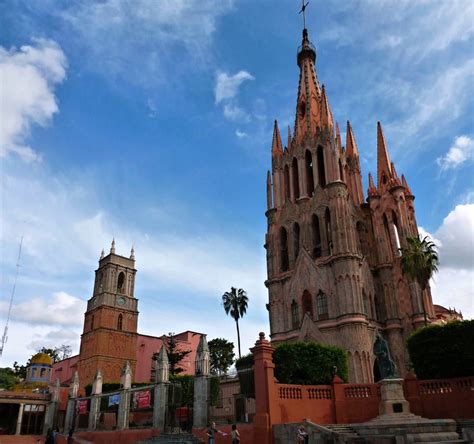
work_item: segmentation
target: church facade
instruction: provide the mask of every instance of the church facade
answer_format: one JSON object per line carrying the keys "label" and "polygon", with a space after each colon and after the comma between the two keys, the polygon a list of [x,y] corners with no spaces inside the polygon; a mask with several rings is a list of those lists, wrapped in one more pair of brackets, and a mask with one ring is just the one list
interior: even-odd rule
{"label": "church facade", "polygon": [[404,176],[399,177],[390,159],[381,124],[377,122],[377,174],[374,179],[369,173],[367,198],[363,191],[359,154],[353,130],[348,120],[344,147],[338,124],[334,120],[324,86],[320,85],[315,69],[316,51],[304,28],[302,42],[297,55],[297,63],[300,69],[294,130],[288,129],[287,144],[284,148],[276,120],[272,143],[272,169],[267,176],[267,212],[268,228],[266,234],[268,305],[272,343],[311,340],[344,348],[348,354],[350,381],[360,383],[371,382],[378,378],[373,347],[377,330],[386,339],[400,375],[405,375],[408,359],[404,341],[412,331],[435,317],[430,288],[422,292],[418,285],[407,280],[401,270],[399,248],[404,246],[407,237],[418,235],[413,195]]}

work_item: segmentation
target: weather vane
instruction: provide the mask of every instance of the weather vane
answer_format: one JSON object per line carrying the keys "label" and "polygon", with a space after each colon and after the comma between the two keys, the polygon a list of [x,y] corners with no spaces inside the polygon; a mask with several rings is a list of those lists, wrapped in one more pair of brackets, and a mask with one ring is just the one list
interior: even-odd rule
{"label": "weather vane", "polygon": [[304,0],[302,0],[302,6],[300,12],[299,10],[299,14],[303,13],[304,29],[306,29],[306,25],[305,10],[309,3],[309,1],[305,4]]}

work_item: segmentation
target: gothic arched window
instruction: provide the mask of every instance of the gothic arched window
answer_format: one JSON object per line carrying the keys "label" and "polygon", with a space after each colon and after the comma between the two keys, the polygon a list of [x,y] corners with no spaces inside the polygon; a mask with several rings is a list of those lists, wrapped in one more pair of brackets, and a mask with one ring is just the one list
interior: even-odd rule
{"label": "gothic arched window", "polygon": [[365,256],[367,256],[369,252],[367,235],[367,231],[366,227],[364,223],[359,221],[356,225],[356,230],[358,235],[359,247],[360,252]]}
{"label": "gothic arched window", "polygon": [[333,246],[332,241],[332,237],[331,220],[329,208],[326,208],[325,213],[326,236],[327,240],[327,247],[328,255],[332,254]]}
{"label": "gothic arched window", "polygon": [[307,193],[308,196],[312,196],[314,192],[314,187],[313,168],[313,164],[311,152],[307,150],[305,154],[306,179]]}
{"label": "gothic arched window", "polygon": [[327,296],[320,290],[317,295],[316,300],[318,319],[319,320],[329,319],[328,318],[328,307]]}
{"label": "gothic arched window", "polygon": [[120,293],[124,293],[125,274],[122,272],[120,272],[118,277],[117,284],[117,292]]}
{"label": "gothic arched window", "polygon": [[313,258],[317,258],[321,256],[321,237],[320,230],[319,219],[317,215],[313,214],[311,223],[312,231],[313,253]]}
{"label": "gothic arched window", "polygon": [[281,271],[288,271],[289,267],[288,246],[288,238],[286,229],[283,227],[281,227],[280,232],[280,257],[281,263],[280,265]]}
{"label": "gothic arched window", "polygon": [[391,257],[392,247],[391,239],[388,221],[386,214],[384,214],[383,219],[385,235],[386,239],[387,251],[389,255],[389,259]]}
{"label": "gothic arched window", "polygon": [[299,311],[297,302],[294,300],[293,299],[291,306],[292,326],[293,330],[294,329],[299,327]]}
{"label": "gothic arched window", "polygon": [[319,146],[317,150],[317,155],[318,177],[318,182],[320,186],[324,188],[326,186],[326,182],[325,165],[323,147]]}
{"label": "gothic arched window", "polygon": [[393,227],[395,239],[395,244],[397,249],[396,251],[396,255],[401,255],[400,247],[401,249],[400,240],[399,229],[398,224],[398,220],[395,211],[392,210],[392,217]]}
{"label": "gothic arched window", "polygon": [[291,200],[290,185],[290,180],[289,169],[288,165],[285,165],[284,172],[284,189],[285,201],[289,202]]}
{"label": "gothic arched window", "polygon": [[295,262],[297,258],[299,253],[300,245],[300,228],[298,223],[294,223],[293,228],[293,242],[294,256]]}
{"label": "gothic arched window", "polygon": [[119,314],[117,322],[117,330],[121,331],[123,327],[123,315],[121,314]]}
{"label": "gothic arched window", "polygon": [[340,180],[343,181],[344,181],[344,172],[342,164],[341,159],[339,159],[339,170]]}
{"label": "gothic arched window", "polygon": [[370,317],[369,308],[369,304],[367,296],[364,289],[363,288],[362,294],[363,312],[367,317]]}
{"label": "gothic arched window", "polygon": [[302,300],[303,314],[308,314],[312,319],[313,315],[313,307],[312,296],[310,292],[306,290],[303,293]]}
{"label": "gothic arched window", "polygon": [[299,198],[300,197],[299,182],[298,166],[297,159],[293,157],[292,166],[292,172],[293,184],[294,196],[295,200]]}

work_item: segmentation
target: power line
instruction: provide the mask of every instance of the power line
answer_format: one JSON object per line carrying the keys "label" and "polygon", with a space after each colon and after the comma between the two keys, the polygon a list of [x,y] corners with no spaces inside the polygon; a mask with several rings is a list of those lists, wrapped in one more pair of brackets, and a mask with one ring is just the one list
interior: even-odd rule
{"label": "power line", "polygon": [[15,275],[14,282],[10,298],[9,307],[5,326],[3,335],[1,340],[0,353],[0,357],[2,356],[4,348],[8,338],[8,326],[10,318],[13,302],[14,297],[16,289],[17,281],[19,273],[21,253],[22,249],[23,235],[20,242]]}

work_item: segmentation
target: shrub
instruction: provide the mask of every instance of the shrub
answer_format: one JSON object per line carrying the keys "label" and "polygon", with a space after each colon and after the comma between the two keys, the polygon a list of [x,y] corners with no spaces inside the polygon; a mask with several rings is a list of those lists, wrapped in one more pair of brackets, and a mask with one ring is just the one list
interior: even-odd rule
{"label": "shrub", "polygon": [[315,342],[297,342],[295,343],[286,343],[277,345],[273,355],[273,361],[275,365],[275,376],[280,383],[309,385],[330,384],[334,375],[334,367],[337,367],[337,375],[347,382],[348,378],[347,356],[345,351],[337,347],[323,345]]}
{"label": "shrub", "polygon": [[407,340],[407,345],[411,360],[416,374],[419,379],[431,379],[448,378],[470,376],[474,375],[474,320],[468,321],[451,321],[444,325],[432,325],[421,328],[413,333]]}

